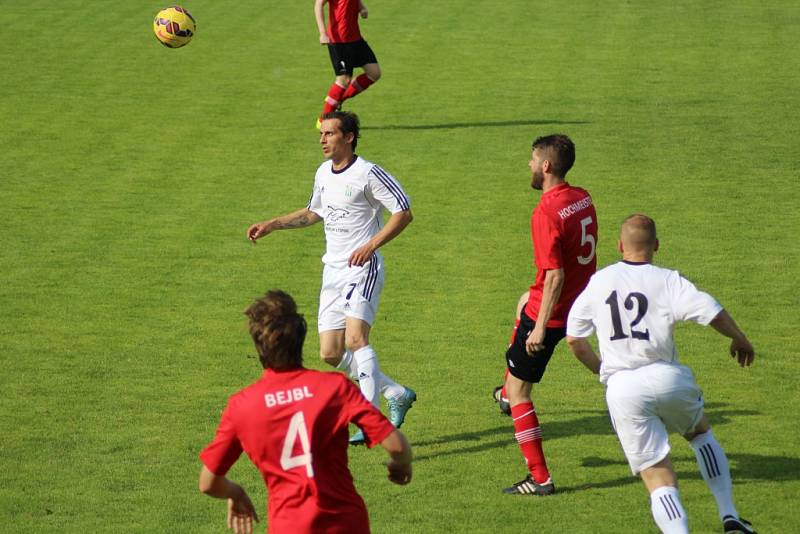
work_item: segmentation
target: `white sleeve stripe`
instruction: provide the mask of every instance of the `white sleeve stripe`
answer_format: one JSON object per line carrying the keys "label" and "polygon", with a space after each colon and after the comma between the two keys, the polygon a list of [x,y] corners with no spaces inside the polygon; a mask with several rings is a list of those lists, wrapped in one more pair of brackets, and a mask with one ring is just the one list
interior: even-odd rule
{"label": "white sleeve stripe", "polygon": [[408,198],[403,193],[398,183],[387,173],[376,164],[370,171],[389,191],[396,199],[403,210],[409,210],[409,205]]}

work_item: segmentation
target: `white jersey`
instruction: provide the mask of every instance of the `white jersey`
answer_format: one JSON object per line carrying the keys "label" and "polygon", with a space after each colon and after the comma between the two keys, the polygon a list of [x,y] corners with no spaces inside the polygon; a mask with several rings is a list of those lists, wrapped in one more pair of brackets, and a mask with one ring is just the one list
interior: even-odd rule
{"label": "white jersey", "polygon": [[704,325],[709,324],[723,308],[708,294],[700,291],[689,281],[677,272],[650,264],[621,261],[596,272],[572,306],[567,323],[567,335],[573,337],[589,337],[596,329],[601,359],[600,381],[605,384],[613,373],[620,370],[637,368],[659,361],[677,363],[677,356],[673,338],[673,326],[680,321],[691,321]]}
{"label": "white jersey", "polygon": [[393,214],[410,208],[410,200],[397,180],[379,166],[357,156],[346,168],[339,171],[332,170],[332,162],[328,160],[322,163],[316,172],[313,191],[307,208],[323,218],[327,247],[322,260],[326,265],[337,266],[345,266],[352,252],[368,242],[383,226],[383,208]]}

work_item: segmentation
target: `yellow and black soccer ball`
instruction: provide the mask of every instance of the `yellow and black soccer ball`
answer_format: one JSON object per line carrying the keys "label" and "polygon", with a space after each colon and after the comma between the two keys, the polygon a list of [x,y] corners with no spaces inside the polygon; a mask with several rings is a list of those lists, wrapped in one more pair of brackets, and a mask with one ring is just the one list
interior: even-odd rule
{"label": "yellow and black soccer ball", "polygon": [[171,6],[160,11],[155,17],[153,25],[153,31],[158,41],[169,48],[178,48],[184,46],[190,42],[196,31],[196,22],[194,18],[185,8],[178,6]]}

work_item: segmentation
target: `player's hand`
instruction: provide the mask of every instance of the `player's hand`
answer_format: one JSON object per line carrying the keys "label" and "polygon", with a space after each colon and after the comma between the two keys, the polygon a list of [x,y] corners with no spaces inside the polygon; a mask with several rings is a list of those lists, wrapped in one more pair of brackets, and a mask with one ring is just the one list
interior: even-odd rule
{"label": "player's hand", "polygon": [[247,238],[251,241],[255,243],[257,239],[267,235],[272,232],[272,228],[268,220],[260,223],[256,223],[250,226],[247,231]]}
{"label": "player's hand", "polygon": [[258,522],[258,517],[254,507],[248,495],[242,490],[241,494],[234,498],[228,498],[228,507],[227,524],[228,528],[237,534],[252,534],[253,530],[253,521]]}
{"label": "player's hand", "polygon": [[391,482],[400,485],[406,485],[411,481],[412,475],[412,469],[411,464],[401,464],[390,461],[386,464],[388,471],[388,477]]}
{"label": "player's hand", "polygon": [[366,244],[354,251],[351,255],[348,260],[348,266],[362,266],[372,259],[375,249],[370,244]]}
{"label": "player's hand", "polygon": [[529,356],[533,356],[535,352],[542,351],[545,347],[544,342],[545,332],[545,328],[539,328],[538,323],[528,336],[526,340],[526,351]]}
{"label": "player's hand", "polygon": [[362,6],[360,10],[360,14],[361,18],[366,19],[368,18],[368,10],[366,6]]}
{"label": "player's hand", "polygon": [[324,33],[322,33],[321,35],[320,33],[319,41],[321,45],[326,45],[330,43],[330,39],[328,35]]}
{"label": "player's hand", "polygon": [[739,338],[734,338],[731,343],[730,350],[731,356],[737,359],[740,366],[745,367],[752,364],[755,356],[754,349],[750,342],[744,337]]}

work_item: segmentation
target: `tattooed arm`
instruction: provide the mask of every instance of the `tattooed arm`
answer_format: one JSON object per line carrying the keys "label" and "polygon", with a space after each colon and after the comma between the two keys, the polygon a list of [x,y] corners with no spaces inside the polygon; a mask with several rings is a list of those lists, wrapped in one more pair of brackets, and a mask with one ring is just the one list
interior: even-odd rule
{"label": "tattooed arm", "polygon": [[294,212],[255,224],[251,225],[247,231],[247,238],[254,242],[258,239],[267,235],[276,230],[301,228],[309,226],[323,220],[320,216],[307,208],[303,208]]}

